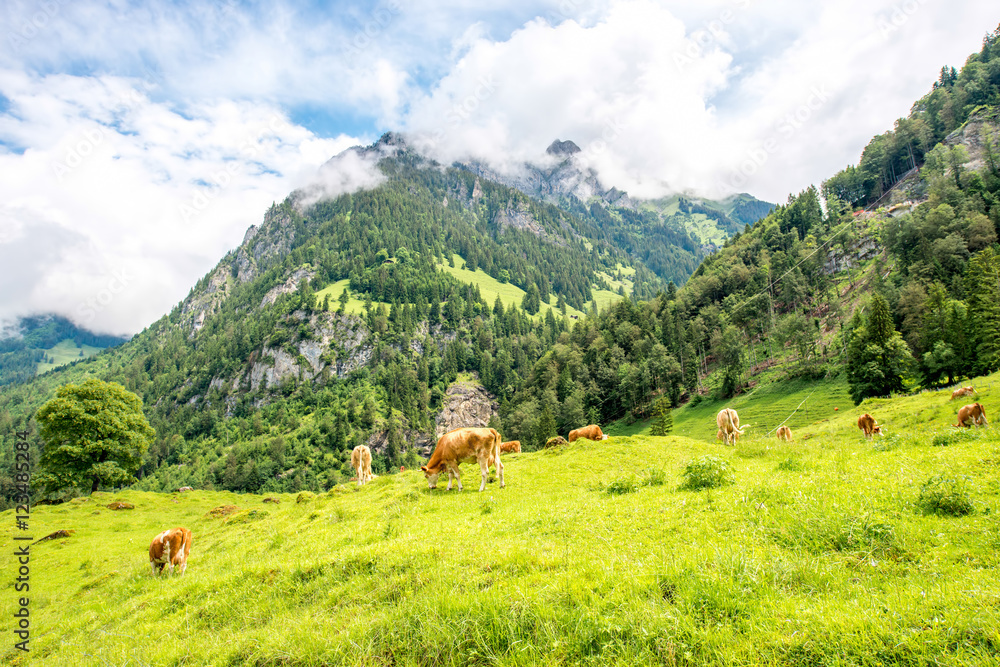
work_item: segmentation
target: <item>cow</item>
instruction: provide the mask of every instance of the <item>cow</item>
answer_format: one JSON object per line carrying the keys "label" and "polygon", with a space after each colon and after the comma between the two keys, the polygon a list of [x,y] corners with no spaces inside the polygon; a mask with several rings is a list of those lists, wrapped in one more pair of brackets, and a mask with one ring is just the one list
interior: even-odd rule
{"label": "cow", "polygon": [[376,477],[372,474],[371,467],[371,462],[372,458],[370,449],[364,445],[358,445],[352,450],[351,461],[352,468],[357,471],[358,486],[362,486]]}
{"label": "cow", "polygon": [[858,417],[858,426],[863,432],[867,439],[871,439],[873,434],[877,433],[881,436],[884,436],[881,427],[870,414],[866,413]]}
{"label": "cow", "polygon": [[[972,404],[966,405],[961,408],[958,413],[958,422],[952,426],[957,427],[969,427],[972,425],[979,426],[984,426],[988,424],[983,406],[977,402]],[[967,423],[969,420],[973,420],[971,425]]]}
{"label": "cow", "polygon": [[193,488],[189,486],[185,486],[178,489],[178,492],[189,492],[194,490]]}
{"label": "cow", "polygon": [[176,528],[165,530],[154,538],[149,548],[150,565],[154,576],[162,572],[165,566],[173,573],[174,567],[178,565],[182,576],[186,569],[186,563],[193,541],[192,534],[189,529],[181,527]]}
{"label": "cow", "polygon": [[500,448],[501,453],[521,453],[521,444],[519,440],[512,441],[502,442]]}
{"label": "cow", "polygon": [[738,414],[734,409],[728,408],[724,408],[717,414],[717,427],[718,425],[717,439],[723,439],[726,445],[732,444],[734,447],[739,436],[743,434],[743,429],[740,428]]}
{"label": "cow", "polygon": [[792,435],[789,427],[783,425],[778,427],[776,434],[778,439],[784,441],[792,441]]}
{"label": "cow", "polygon": [[978,392],[971,386],[965,386],[967,387],[962,387],[953,391],[950,400],[954,400],[961,397],[971,396]]}
{"label": "cow", "polygon": [[478,428],[466,427],[453,430],[445,434],[439,439],[427,465],[421,467],[429,484],[429,489],[435,489],[439,475],[446,470],[450,479],[447,490],[451,490],[453,480],[457,482],[459,491],[463,489],[460,478],[459,463],[477,461],[481,470],[481,480],[480,493],[486,488],[489,466],[495,466],[501,489],[505,486],[502,463],[500,459],[501,436],[494,428]]}
{"label": "cow", "polygon": [[585,438],[594,441],[605,440],[609,437],[603,433],[600,426],[591,424],[584,427],[578,428],[570,431],[568,435],[568,442],[571,443],[580,438]]}

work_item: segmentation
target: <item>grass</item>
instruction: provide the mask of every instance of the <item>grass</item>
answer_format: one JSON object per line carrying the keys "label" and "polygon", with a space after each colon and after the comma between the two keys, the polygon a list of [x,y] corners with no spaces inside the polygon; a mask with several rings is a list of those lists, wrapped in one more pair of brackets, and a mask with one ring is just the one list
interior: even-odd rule
{"label": "grass", "polygon": [[[474,272],[467,269],[465,260],[459,254],[453,254],[454,267],[444,263],[438,263],[438,268],[447,272],[463,283],[478,285],[484,299],[491,307],[498,295],[506,308],[514,305],[521,306],[525,291],[511,283],[502,283],[478,268]],[[619,294],[606,290],[592,289],[592,293],[597,300],[599,308],[603,308],[622,299]],[[537,317],[544,317],[548,309],[555,310],[558,300],[554,294],[550,294],[549,303],[542,303]],[[567,316],[581,318],[585,317],[586,313],[567,305],[566,310]],[[626,279],[620,282],[612,280],[607,274],[602,274],[616,289],[619,284],[627,285],[627,291],[631,290],[632,282]],[[634,268],[618,266],[624,276],[634,274]],[[561,318],[561,313],[556,309],[555,315]]]}
{"label": "grass", "polygon": [[[516,304],[520,308],[525,291],[510,283],[502,283],[478,268],[475,272],[468,270],[464,259],[456,253],[453,257],[455,267],[450,266],[446,263],[438,263],[439,270],[446,271],[465,284],[478,285],[485,302],[492,306],[499,294],[506,308]],[[317,292],[317,301],[320,305],[327,295],[330,299],[330,311],[339,310],[338,298],[349,285],[349,279],[344,279],[330,284]],[[599,308],[603,309],[624,298],[613,291],[594,289],[591,290]],[[619,282],[606,273],[601,274],[616,290],[620,285],[625,287],[626,293],[631,293],[632,283],[627,277],[634,274],[635,268],[618,265],[624,279]],[[364,301],[356,298],[351,294],[344,310],[349,314],[364,315]],[[549,309],[556,310],[555,315],[561,318],[561,313],[556,309],[558,298],[552,293],[548,303],[542,303],[538,316],[543,318]],[[566,315],[581,318],[586,316],[585,312],[566,306]],[[379,302],[372,302],[376,307]]]}
{"label": "grass", "polygon": [[[752,428],[735,448],[714,443],[714,414],[707,413],[712,438],[690,437],[698,405],[670,437],[620,437],[505,457],[506,489],[491,484],[484,493],[429,491],[419,470],[380,477],[362,488],[346,484],[314,497],[285,494],[265,505],[261,496],[204,491],[170,495],[128,491],[32,509],[30,533],[35,539],[62,528],[75,534],[31,546],[31,653],[14,652],[10,638],[0,649],[0,663],[16,665],[605,665],[995,665],[1000,651],[1000,535],[996,526],[1000,500],[1000,432],[991,426],[943,447],[932,444],[956,409],[945,391],[842,407],[837,414],[814,413],[787,444]],[[162,529],[179,525],[193,529],[194,541],[187,576],[155,579],[148,574],[147,543]],[[733,483],[702,490],[683,490],[685,466],[706,456],[724,462]],[[867,442],[854,424],[859,408],[875,415],[891,435]],[[15,609],[13,556],[2,560],[0,606]],[[757,395],[739,407],[749,414],[770,415],[777,395]],[[840,388],[789,386],[789,402],[804,393],[834,401]],[[995,412],[989,378],[976,380],[981,402]],[[7,511],[0,521],[4,544],[13,544],[14,514]],[[11,638],[12,615],[0,614],[0,633]],[[135,504],[134,510],[111,511],[105,505],[119,500]],[[968,500],[972,513],[954,512],[956,498]],[[236,512],[213,518],[211,509],[233,505]],[[464,465],[467,482],[477,474]]]}
{"label": "grass", "polygon": [[61,341],[52,347],[44,350],[48,355],[52,362],[39,362],[37,369],[36,374],[41,374],[67,364],[93,355],[101,351],[102,348],[91,346],[85,344],[79,347],[72,340],[68,338]]}

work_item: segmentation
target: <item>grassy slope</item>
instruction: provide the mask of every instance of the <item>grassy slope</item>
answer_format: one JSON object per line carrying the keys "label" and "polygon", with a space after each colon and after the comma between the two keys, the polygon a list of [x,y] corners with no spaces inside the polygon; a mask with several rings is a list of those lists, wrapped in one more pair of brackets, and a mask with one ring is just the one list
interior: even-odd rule
{"label": "grassy slope", "polygon": [[[487,274],[480,268],[474,272],[467,270],[465,260],[459,255],[454,254],[455,267],[442,263],[438,264],[439,269],[446,271],[463,283],[478,285],[485,301],[492,306],[498,294],[506,306],[516,305],[520,307],[525,291],[510,283],[502,283]],[[316,293],[318,302],[322,303],[325,296],[330,295],[330,310],[337,310],[339,306],[338,298],[350,281],[345,279],[330,284]],[[621,299],[620,295],[611,291],[593,289],[593,295],[601,309],[605,308]],[[364,302],[351,295],[345,308],[346,312],[359,315],[364,313]],[[634,284],[626,278],[621,281],[614,280],[609,274],[600,273],[616,290],[619,285],[623,286],[629,294]],[[556,295],[550,295],[550,302],[542,305],[539,315],[544,316],[547,309],[554,309],[558,301]],[[567,305],[567,316],[585,317],[585,313]],[[634,275],[635,268],[618,266],[624,277]]]}
{"label": "grassy slope", "polygon": [[[13,664],[288,665],[357,664],[797,664],[802,665],[995,664],[1000,644],[1000,538],[998,534],[1000,435],[993,427],[953,436],[949,446],[934,446],[957,408],[943,391],[918,396],[849,406],[796,429],[797,442],[781,443],[753,428],[735,449],[704,440],[694,421],[714,421],[711,414],[690,413],[685,431],[698,437],[619,438],[506,457],[507,489],[475,493],[477,475],[465,465],[465,492],[430,491],[416,470],[378,479],[367,487],[342,486],[304,504],[284,495],[280,505],[262,504],[262,497],[200,491],[172,496],[130,491],[97,495],[88,502],[33,508],[31,533],[35,538],[65,527],[75,535],[31,547],[32,653],[16,656],[7,641],[0,658]],[[150,578],[145,552],[153,535],[174,524],[191,527],[196,537],[187,576],[171,580]],[[914,510],[922,484],[937,473],[966,478],[977,512],[965,517],[926,516]],[[679,490],[684,463],[708,453],[731,464],[736,483],[713,491]],[[208,510],[225,503],[269,513],[243,523],[206,517]],[[854,424],[861,410],[874,413],[892,435],[869,443]],[[990,417],[996,413],[996,376],[975,382]],[[3,609],[14,608],[12,557],[3,558]],[[768,414],[773,397],[749,397],[740,412]],[[115,512],[103,507],[115,497],[136,503],[136,510]],[[13,515],[7,511],[0,524],[5,544],[12,544]],[[612,483],[631,492],[613,496],[602,489]],[[0,631],[10,638],[11,616],[3,614]]]}
{"label": "grassy slope", "polygon": [[[58,367],[93,355],[101,351],[101,348],[88,345],[76,346],[72,339],[67,338],[61,341],[54,346],[45,350],[48,354],[50,358],[55,359],[54,363],[39,362],[38,367],[37,374],[41,374]],[[79,355],[82,349],[83,356]]]}

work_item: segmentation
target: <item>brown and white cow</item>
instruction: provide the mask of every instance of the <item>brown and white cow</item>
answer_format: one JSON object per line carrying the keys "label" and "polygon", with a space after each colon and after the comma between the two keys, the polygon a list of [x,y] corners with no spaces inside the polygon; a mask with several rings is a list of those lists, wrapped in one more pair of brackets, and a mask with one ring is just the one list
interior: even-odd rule
{"label": "brown and white cow", "polygon": [[165,530],[154,538],[149,549],[150,563],[153,575],[161,574],[165,565],[172,574],[175,566],[179,566],[181,575],[186,571],[186,563],[192,544],[193,538],[190,529],[179,527],[173,529]]}
{"label": "brown and white cow", "polygon": [[971,386],[966,386],[960,388],[953,391],[950,400],[954,400],[961,397],[965,397],[974,395],[977,391]]}
{"label": "brown and white cow", "polygon": [[728,408],[724,408],[717,414],[717,424],[718,428],[717,435],[717,439],[723,439],[726,445],[732,444],[734,447],[739,436],[743,434],[743,429],[740,428],[738,414],[734,409]]}
{"label": "brown and white cow", "polygon": [[[977,402],[972,404],[966,405],[961,408],[958,413],[958,422],[952,426],[957,427],[984,426],[988,424],[983,406]],[[971,420],[972,424],[966,423]]]}
{"label": "brown and white cow", "polygon": [[501,453],[521,453],[521,444],[519,440],[512,441],[502,442],[500,448]]}
{"label": "brown and white cow", "polygon": [[783,425],[778,427],[776,434],[778,439],[784,441],[792,441],[792,435],[789,427]]}
{"label": "brown and white cow", "polygon": [[189,492],[194,490],[193,487],[187,486],[183,487],[179,487],[178,492]]}
{"label": "brown and white cow", "polygon": [[362,445],[358,445],[352,450],[351,461],[352,468],[356,470],[356,474],[359,487],[376,477],[372,474],[371,465],[372,457],[369,447]]}
{"label": "brown and white cow", "polygon": [[478,461],[481,471],[481,480],[480,493],[486,488],[489,466],[495,465],[501,488],[505,486],[502,463],[500,459],[501,437],[495,429],[466,427],[453,430],[445,434],[439,439],[427,465],[421,467],[432,490],[436,487],[438,477],[443,471],[448,471],[449,479],[447,490],[451,491],[453,479],[458,482],[458,491],[462,490],[459,469],[459,463]]}
{"label": "brown and white cow", "polygon": [[866,438],[871,439],[873,434],[877,433],[882,437],[884,434],[881,427],[870,414],[866,413],[858,417],[858,426],[863,432]]}
{"label": "brown and white cow", "polygon": [[568,441],[571,443],[580,438],[585,438],[594,441],[604,440],[609,437],[603,433],[600,426],[591,424],[584,427],[578,428],[570,431],[568,435]]}

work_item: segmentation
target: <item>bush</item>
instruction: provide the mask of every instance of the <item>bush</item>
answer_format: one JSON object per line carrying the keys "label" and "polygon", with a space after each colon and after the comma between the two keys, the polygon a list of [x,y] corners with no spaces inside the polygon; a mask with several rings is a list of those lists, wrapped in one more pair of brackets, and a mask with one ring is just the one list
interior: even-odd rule
{"label": "bush", "polygon": [[776,465],[776,470],[792,472],[798,472],[804,470],[804,465],[800,459],[793,457],[787,457]]}
{"label": "bush", "polygon": [[644,486],[662,486],[666,484],[666,472],[661,469],[653,467],[647,467],[643,472],[643,478],[641,484]]}
{"label": "bush", "polygon": [[610,483],[604,488],[604,492],[610,495],[622,495],[628,493],[635,492],[640,486],[639,482],[635,475],[630,474],[619,478]]}
{"label": "bush", "polygon": [[934,475],[922,486],[916,506],[926,514],[936,514],[942,516],[961,516],[973,513],[974,507],[966,488],[967,477],[957,478],[951,478],[940,475]]}
{"label": "bush", "polygon": [[642,476],[638,477],[634,474],[629,474],[618,478],[601,489],[606,493],[610,495],[621,495],[634,492],[640,488],[646,486],[663,486],[666,482],[666,474],[663,470],[653,467],[647,467],[642,472]]}
{"label": "bush", "polygon": [[932,441],[932,446],[948,446],[962,442],[965,442],[976,438],[977,433],[966,429],[956,430],[946,432],[935,435]]}
{"label": "bush", "polygon": [[728,462],[717,457],[706,455],[688,462],[682,475],[685,479],[680,488],[684,489],[695,490],[718,487],[733,482],[732,476]]}

